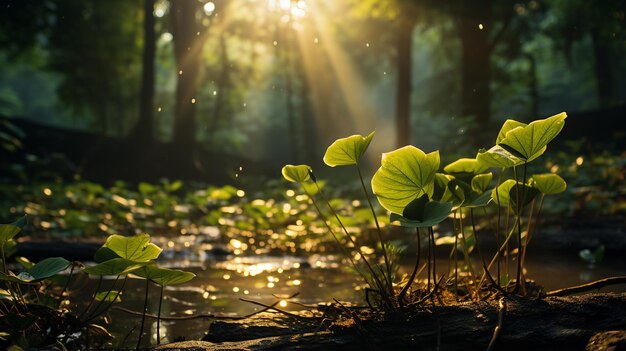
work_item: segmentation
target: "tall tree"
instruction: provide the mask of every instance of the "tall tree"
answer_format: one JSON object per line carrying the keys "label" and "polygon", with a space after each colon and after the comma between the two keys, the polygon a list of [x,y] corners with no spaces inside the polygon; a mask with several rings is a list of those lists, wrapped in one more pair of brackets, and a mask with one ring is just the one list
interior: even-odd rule
{"label": "tall tree", "polygon": [[195,116],[199,77],[201,69],[201,55],[205,37],[202,24],[199,18],[201,11],[201,3],[194,0],[170,0],[170,14],[174,48],[174,53],[178,75],[175,100],[173,142],[178,145],[182,152],[192,152],[196,142],[196,125]]}
{"label": "tall tree", "polygon": [[154,9],[155,0],[144,0],[143,15],[143,41],[142,64],[142,72],[140,92],[139,111],[139,118],[132,135],[142,142],[149,142],[153,139],[154,123],[154,107],[155,85],[155,67],[156,45],[156,39]]}

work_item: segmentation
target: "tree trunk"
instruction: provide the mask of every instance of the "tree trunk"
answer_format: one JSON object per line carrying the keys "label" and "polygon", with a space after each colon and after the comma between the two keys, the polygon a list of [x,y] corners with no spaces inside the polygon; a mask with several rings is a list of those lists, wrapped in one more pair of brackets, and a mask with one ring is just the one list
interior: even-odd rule
{"label": "tree trunk", "polygon": [[142,58],[142,75],[140,95],[139,119],[133,131],[133,136],[141,142],[149,142],[153,139],[154,121],[154,108],[155,82],[155,66],[156,44],[155,21],[153,13],[155,0],[144,0],[144,44]]}
{"label": "tree trunk", "polygon": [[196,140],[196,127],[195,118],[198,84],[198,78],[200,71],[202,46],[204,35],[199,35],[201,27],[196,18],[201,3],[191,0],[172,0],[170,4],[170,10],[175,58],[177,70],[177,80],[175,100],[173,141],[186,156],[190,155],[194,148]]}
{"label": "tree trunk", "polygon": [[610,107],[613,97],[612,72],[610,58],[610,53],[609,49],[600,36],[598,28],[592,28],[591,33],[592,43],[593,49],[597,87],[598,100],[600,109]]}
{"label": "tree trunk", "polygon": [[396,103],[396,145],[398,148],[410,144],[410,138],[411,134],[410,125],[410,107],[412,88],[412,51],[413,31],[415,23],[415,19],[411,11],[407,11],[407,13],[403,13],[398,22],[398,32],[396,45],[397,55],[397,80]]}
{"label": "tree trunk", "polygon": [[491,49],[488,34],[492,31],[491,0],[480,0],[466,3],[465,11],[462,11],[459,20],[460,37],[462,49],[462,96],[461,111],[463,116],[474,117],[476,122],[483,127],[490,119],[490,105],[491,95],[490,90],[491,76],[490,63]]}

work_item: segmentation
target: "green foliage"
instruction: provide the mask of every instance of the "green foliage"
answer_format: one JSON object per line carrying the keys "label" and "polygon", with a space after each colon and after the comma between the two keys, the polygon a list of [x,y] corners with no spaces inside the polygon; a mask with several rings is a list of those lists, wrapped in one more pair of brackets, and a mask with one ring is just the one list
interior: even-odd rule
{"label": "green foliage", "polygon": [[[75,303],[66,305],[75,307],[70,308],[64,307],[63,300],[73,298],[71,292],[71,275],[65,279],[58,275],[72,266],[71,273],[83,264],[72,263],[61,257],[47,258],[35,264],[23,258],[16,259],[26,269],[18,273],[7,269],[6,260],[7,243],[20,232],[25,223],[24,218],[10,225],[0,225],[2,235],[2,272],[0,272],[0,300],[7,313],[0,321],[0,328],[7,331],[0,340],[0,345],[10,349],[17,347],[37,348],[52,344],[76,348],[87,339],[85,328],[89,330],[90,338],[100,335],[107,338],[112,337],[103,326],[90,323],[108,309],[113,303],[121,301],[122,290],[114,290],[115,284],[120,276],[132,273],[162,286],[185,283],[195,277],[193,273],[169,269],[159,268],[155,261],[163,249],[151,243],[149,234],[142,234],[131,237],[111,235],[98,252],[96,260],[110,258],[93,266],[76,270],[76,274],[89,274],[101,277],[107,275],[118,276],[108,290],[93,291],[87,308]],[[67,295],[57,296],[59,291],[71,293]],[[70,334],[75,335],[70,341],[66,336]],[[81,307],[85,308],[82,313],[76,313]],[[41,328],[45,328],[46,334],[41,334]]]}
{"label": "green foliage", "polygon": [[390,222],[394,223],[397,222],[404,227],[419,228],[428,228],[436,225],[447,219],[451,212],[453,205],[449,202],[428,201],[427,195],[423,195],[419,198],[414,200],[406,206],[402,215],[391,213],[390,218]]}
{"label": "green foliage", "polygon": [[142,262],[146,262],[154,260],[159,256],[162,251],[162,249],[150,242],[150,236],[147,234],[141,234],[131,237],[125,237],[118,235],[110,235],[103,247],[108,248],[120,257],[131,261]]}
{"label": "green foliage", "polygon": [[402,213],[405,207],[412,201],[422,195],[425,194],[431,197],[434,191],[434,180],[440,161],[438,150],[427,154],[421,150],[412,146],[406,146],[388,153],[383,154],[382,159],[381,166],[374,175],[372,179],[372,189],[382,206],[388,210],[395,213]]}
{"label": "green foliage", "polygon": [[327,149],[323,159],[328,166],[333,167],[347,165],[357,165],[367,149],[373,137],[375,132],[372,132],[368,136],[354,135],[345,138],[339,139],[332,143]]}
{"label": "green foliage", "polygon": [[532,181],[532,185],[540,192],[545,195],[557,194],[562,192],[566,190],[567,186],[566,182],[557,174],[551,173],[546,174],[536,174],[531,177]]}
{"label": "green foliage", "polygon": [[281,172],[283,176],[287,181],[299,183],[303,183],[310,179],[311,169],[308,165],[296,165],[298,166],[291,165],[287,165],[283,167]]}
{"label": "green foliage", "polygon": [[83,269],[83,273],[84,272],[88,274],[100,276],[109,275],[125,275],[130,273],[145,265],[147,262],[137,262],[127,259],[117,257],[119,258],[114,258]]}
{"label": "green foliage", "polygon": [[514,154],[514,155],[523,159],[527,162],[531,161],[542,155],[545,151],[548,143],[556,137],[564,127],[565,120],[567,117],[566,113],[561,113],[545,119],[533,121],[528,125],[522,126],[518,126],[506,132],[505,136],[498,144]]}
{"label": "green foliage", "polygon": [[179,270],[163,268],[158,267],[153,264],[143,266],[133,271],[133,274],[142,277],[162,286],[168,286],[180,284],[187,282],[194,278],[196,274]]}

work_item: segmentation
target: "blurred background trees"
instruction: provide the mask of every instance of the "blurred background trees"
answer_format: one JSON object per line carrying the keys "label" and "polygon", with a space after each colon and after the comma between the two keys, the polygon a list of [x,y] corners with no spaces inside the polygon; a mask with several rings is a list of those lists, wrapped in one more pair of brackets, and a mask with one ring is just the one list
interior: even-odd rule
{"label": "blurred background trees", "polygon": [[[323,0],[1,0],[0,5],[0,115],[30,132],[33,143],[46,144],[46,149],[64,151],[59,144],[72,143],[65,130],[80,133],[83,145],[69,158],[88,176],[98,173],[98,167],[87,167],[95,162],[110,169],[120,159],[117,178],[138,173],[137,167],[160,173],[149,166],[159,162],[175,176],[210,180],[217,167],[231,170],[239,163],[259,164],[266,170],[287,162],[317,163],[325,146],[335,138],[378,129],[374,155],[410,143],[429,149],[457,150],[474,145],[487,146],[491,141],[483,139],[506,118],[533,119],[563,111],[579,115],[580,131],[600,118],[612,118],[611,129],[622,124],[614,116],[623,116],[626,102],[626,83],[620,78],[626,74],[626,3],[616,0],[593,2],[577,0],[481,1],[387,0],[383,1]],[[44,128],[54,128],[59,137],[51,140]]]}

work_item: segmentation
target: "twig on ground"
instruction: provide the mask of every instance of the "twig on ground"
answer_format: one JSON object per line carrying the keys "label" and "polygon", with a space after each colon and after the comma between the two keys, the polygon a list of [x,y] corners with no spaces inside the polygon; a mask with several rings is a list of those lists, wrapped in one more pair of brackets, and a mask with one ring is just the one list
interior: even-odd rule
{"label": "twig on ground", "polygon": [[546,293],[546,296],[566,296],[578,293],[586,292],[603,288],[608,286],[622,284],[626,284],[626,276],[619,276],[615,277],[611,277],[599,280],[585,284],[577,286],[551,291]]}
{"label": "twig on ground", "polygon": [[488,346],[487,351],[491,351],[494,347],[498,340],[501,332],[502,331],[503,321],[506,311],[506,301],[504,297],[501,297],[498,303],[499,308],[498,312],[498,323],[494,330],[492,337]]}

